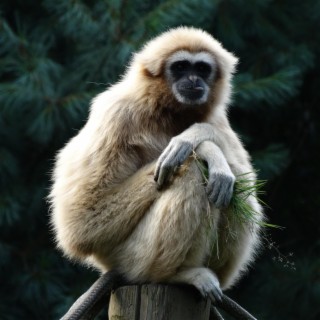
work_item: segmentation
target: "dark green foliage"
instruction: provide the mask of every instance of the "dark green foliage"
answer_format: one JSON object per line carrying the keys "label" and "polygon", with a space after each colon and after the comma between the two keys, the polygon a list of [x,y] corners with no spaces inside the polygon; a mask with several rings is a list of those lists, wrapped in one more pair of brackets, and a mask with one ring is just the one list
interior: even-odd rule
{"label": "dark green foliage", "polygon": [[320,294],[319,222],[320,194],[320,79],[320,35],[319,31],[320,3],[316,0],[159,0],[155,1],[51,0],[38,1],[2,0],[0,7],[0,271],[0,319],[58,319],[97,276],[98,274],[67,262],[55,248],[48,220],[48,206],[45,199],[50,185],[50,174],[55,154],[84,123],[87,117],[90,99],[120,77],[132,52],[153,36],[166,29],[183,24],[201,27],[212,33],[230,50],[241,58],[234,84],[234,98],[230,111],[230,120],[250,151],[261,178],[269,181],[263,199],[272,209],[266,209],[270,223],[286,227],[282,230],[272,230],[265,243],[266,248],[249,274],[230,294],[260,319],[315,319],[320,316],[319,298]]}

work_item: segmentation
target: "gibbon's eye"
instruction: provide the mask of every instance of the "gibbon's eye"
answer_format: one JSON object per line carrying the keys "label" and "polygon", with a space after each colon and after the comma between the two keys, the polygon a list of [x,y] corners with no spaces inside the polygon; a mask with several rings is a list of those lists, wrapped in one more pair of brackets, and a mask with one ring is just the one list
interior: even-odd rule
{"label": "gibbon's eye", "polygon": [[171,70],[174,72],[183,72],[187,70],[191,65],[189,61],[187,60],[180,60],[182,61],[177,61],[172,64],[171,66]]}
{"label": "gibbon's eye", "polygon": [[211,73],[212,68],[208,63],[202,62],[197,62],[195,65],[195,70],[202,75],[207,76]]}

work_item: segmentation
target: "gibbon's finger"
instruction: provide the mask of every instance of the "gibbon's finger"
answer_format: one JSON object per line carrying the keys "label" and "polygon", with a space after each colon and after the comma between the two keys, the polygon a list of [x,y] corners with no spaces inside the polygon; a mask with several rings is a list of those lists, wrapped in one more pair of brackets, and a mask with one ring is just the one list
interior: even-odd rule
{"label": "gibbon's finger", "polygon": [[213,204],[214,203],[213,201],[214,197],[213,188],[213,184],[214,182],[209,181],[207,186],[206,189],[207,194],[209,202]]}
{"label": "gibbon's finger", "polygon": [[172,150],[170,150],[166,157],[160,160],[159,158],[159,162],[158,167],[157,167],[154,179],[157,183],[158,187],[158,189],[162,187],[165,182],[168,181],[169,177],[173,174],[174,170],[174,164],[170,159],[174,156],[175,152]]}
{"label": "gibbon's finger", "polygon": [[220,190],[218,191],[218,195],[216,199],[216,203],[217,207],[225,207],[228,205],[228,201],[229,197],[231,200],[230,191],[230,184],[233,182],[227,176],[223,176],[221,177]]}
{"label": "gibbon's finger", "polygon": [[231,199],[233,195],[234,184],[235,180],[232,176],[225,176],[224,178],[224,182],[223,184],[224,186],[223,191],[221,188],[220,192],[218,202],[221,201],[221,207],[227,207],[230,203]]}
{"label": "gibbon's finger", "polygon": [[186,160],[191,154],[193,150],[193,145],[191,143],[185,142],[180,148],[180,149],[177,156],[178,156],[180,164],[184,163]]}
{"label": "gibbon's finger", "polygon": [[176,170],[179,165],[180,165],[177,159],[175,157],[174,160],[170,161],[166,160],[159,166],[159,171],[158,176],[156,181],[158,186],[158,189],[161,189],[162,186],[167,183]]}
{"label": "gibbon's finger", "polygon": [[192,145],[188,143],[183,143],[185,144],[181,145],[174,149],[175,153],[172,159],[169,159],[169,162],[171,160],[173,165],[174,166],[179,166],[186,161],[186,160],[190,155],[192,151]]}
{"label": "gibbon's finger", "polygon": [[213,204],[218,207],[216,203],[217,200],[219,195],[220,185],[220,180],[217,175],[215,175],[211,177],[210,176],[209,181],[206,189],[208,196],[209,202]]}
{"label": "gibbon's finger", "polygon": [[227,191],[226,191],[224,203],[224,207],[227,207],[230,203],[233,195],[234,189],[234,179],[229,185],[229,187]]}
{"label": "gibbon's finger", "polygon": [[154,175],[154,181],[157,182],[158,180],[160,169],[160,165],[162,164],[158,163],[157,163]]}
{"label": "gibbon's finger", "polygon": [[175,168],[179,167],[184,161],[188,158],[192,151],[192,145],[188,143],[182,143],[184,144],[175,145],[171,150],[164,161],[168,167],[169,166]]}
{"label": "gibbon's finger", "polygon": [[217,300],[219,302],[221,302],[222,298],[222,292],[221,294],[216,290],[211,292],[210,293],[209,291],[208,296],[213,304],[216,304]]}
{"label": "gibbon's finger", "polygon": [[191,153],[193,149],[193,145],[191,143],[179,140],[173,138],[165,149],[159,157],[154,176],[154,180],[158,183],[159,176],[164,162],[167,162],[169,167],[170,166],[176,167],[180,165],[188,158]]}
{"label": "gibbon's finger", "polygon": [[157,163],[155,172],[154,176],[154,180],[157,182],[158,180],[161,168],[162,165],[168,155],[171,151],[172,147],[170,144],[169,146],[167,146],[160,156]]}
{"label": "gibbon's finger", "polygon": [[217,208],[220,208],[228,206],[232,197],[234,181],[234,177],[222,174],[217,174],[210,178],[208,185],[207,190],[209,201],[214,204]]}
{"label": "gibbon's finger", "polygon": [[160,169],[159,175],[157,181],[157,187],[159,191],[168,180],[168,176],[169,177],[172,175],[173,169],[172,167],[166,165],[162,165]]}

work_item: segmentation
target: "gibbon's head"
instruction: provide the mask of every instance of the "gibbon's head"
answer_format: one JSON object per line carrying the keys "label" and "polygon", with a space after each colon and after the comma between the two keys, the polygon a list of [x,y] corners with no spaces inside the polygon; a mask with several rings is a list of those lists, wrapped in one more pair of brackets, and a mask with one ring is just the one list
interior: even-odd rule
{"label": "gibbon's head", "polygon": [[201,104],[205,103],[208,101],[210,90],[217,76],[217,66],[213,56],[205,52],[192,53],[185,50],[179,50],[169,57],[165,64],[165,77],[172,90],[173,93],[178,102],[188,105]]}
{"label": "gibbon's head", "polygon": [[134,57],[131,65],[131,69],[138,66],[141,75],[145,78],[152,88],[150,92],[156,92],[163,101],[172,101],[172,99],[185,106],[200,106],[210,103],[211,107],[219,104],[224,105],[230,100],[230,79],[237,63],[237,58],[232,54],[223,48],[221,44],[205,31],[198,29],[186,27],[180,27],[168,31],[148,42]]}

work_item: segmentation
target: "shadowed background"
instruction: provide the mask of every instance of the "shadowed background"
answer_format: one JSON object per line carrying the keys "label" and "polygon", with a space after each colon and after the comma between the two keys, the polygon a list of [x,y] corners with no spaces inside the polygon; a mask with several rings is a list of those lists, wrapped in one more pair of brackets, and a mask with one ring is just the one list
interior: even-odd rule
{"label": "shadowed background", "polygon": [[234,81],[234,97],[230,110],[230,121],[251,154],[260,178],[268,180],[263,198],[269,207],[265,209],[271,223],[283,226],[283,230],[270,229],[266,230],[263,250],[250,272],[229,294],[259,319],[317,319],[320,315],[320,223],[320,32],[320,2],[316,0],[170,0],[146,1],[22,0],[2,0],[0,6],[0,313],[0,319],[58,319],[72,303],[99,276],[96,272],[68,262],[55,248],[48,218],[49,209],[45,199],[50,186],[50,175],[55,154],[84,124],[87,118],[90,99],[119,78],[133,51],[138,50],[146,40],[171,27],[185,25],[203,28],[212,34],[241,59]]}

